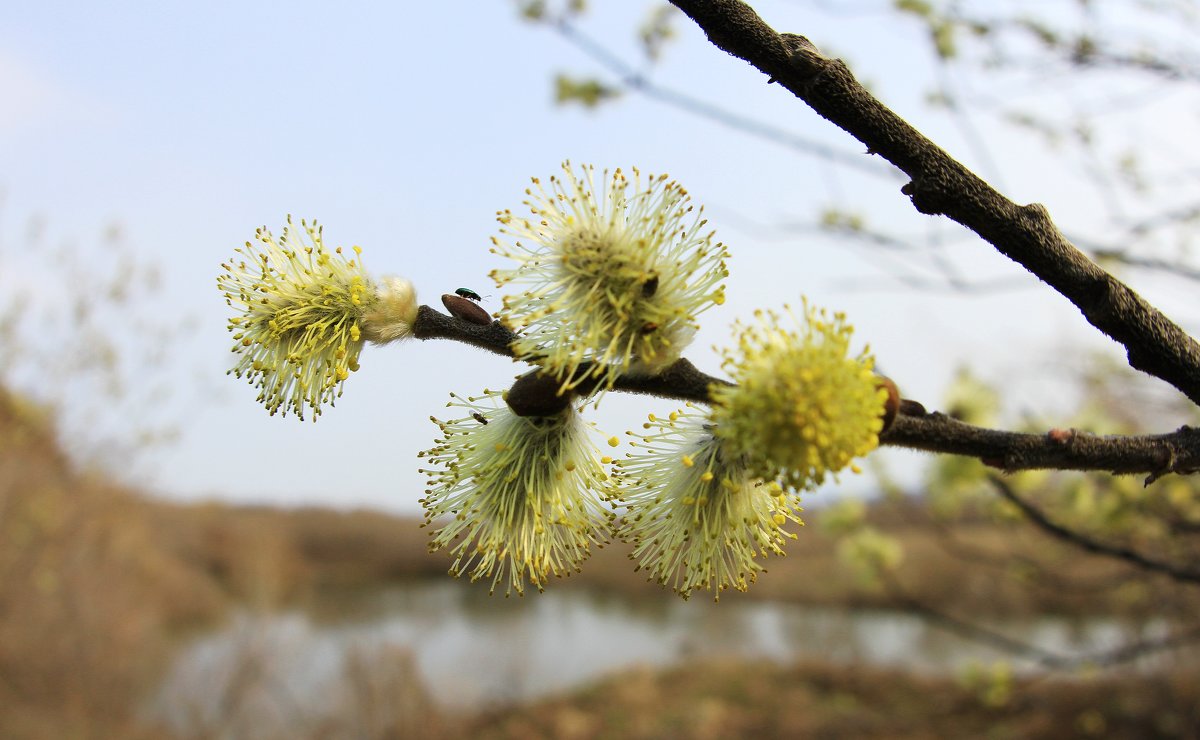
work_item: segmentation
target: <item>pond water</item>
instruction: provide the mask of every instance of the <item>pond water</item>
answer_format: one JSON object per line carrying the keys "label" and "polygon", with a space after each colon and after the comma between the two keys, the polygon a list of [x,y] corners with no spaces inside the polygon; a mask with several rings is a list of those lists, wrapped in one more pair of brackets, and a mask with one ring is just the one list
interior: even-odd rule
{"label": "pond water", "polygon": [[[352,662],[399,655],[408,665],[408,681],[419,682],[442,708],[475,708],[567,691],[605,675],[638,666],[662,667],[698,658],[737,657],[788,663],[806,659],[896,667],[935,673],[957,672],[973,662],[987,663],[1011,657],[943,630],[906,613],[822,608],[792,604],[732,599],[718,603],[669,599],[638,601],[574,588],[509,599],[487,596],[486,590],[448,579],[394,587],[368,594],[328,595],[309,609],[274,613],[241,613],[216,632],[196,638],[183,647],[153,702],[153,713],[175,725],[184,717],[217,716],[232,694],[253,686],[312,711],[336,699]],[[1130,637],[1130,629],[1108,620],[1071,621],[1045,618],[993,625],[1007,635],[1066,655],[1111,648]],[[1163,633],[1167,625],[1151,624],[1135,632],[1144,639]]]}

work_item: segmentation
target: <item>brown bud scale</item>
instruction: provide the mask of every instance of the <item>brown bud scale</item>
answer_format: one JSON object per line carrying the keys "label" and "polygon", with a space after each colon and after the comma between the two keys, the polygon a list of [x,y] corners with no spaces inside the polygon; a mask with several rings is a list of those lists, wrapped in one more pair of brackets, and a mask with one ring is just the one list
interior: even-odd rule
{"label": "brown bud scale", "polygon": [[881,432],[886,431],[893,423],[896,417],[899,412],[901,400],[897,386],[891,379],[884,376],[878,376],[876,379],[877,386],[886,390],[888,395],[884,405],[884,411],[882,415],[883,425]]}
{"label": "brown bud scale", "polygon": [[441,298],[444,305],[451,315],[462,320],[478,325],[487,326],[492,323],[492,318],[483,307],[471,300],[455,294],[443,294]]}

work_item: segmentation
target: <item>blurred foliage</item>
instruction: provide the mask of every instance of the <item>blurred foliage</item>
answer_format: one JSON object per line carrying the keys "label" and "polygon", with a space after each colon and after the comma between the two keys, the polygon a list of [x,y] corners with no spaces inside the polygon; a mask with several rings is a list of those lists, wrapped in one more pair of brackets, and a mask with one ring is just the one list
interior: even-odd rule
{"label": "blurred foliage", "polygon": [[[1074,542],[1038,529],[1013,505],[999,496],[992,478],[1000,473],[974,460],[940,455],[931,462],[924,497],[928,500],[931,525],[942,532],[949,554],[993,567],[1016,587],[1057,590],[1091,602],[1090,614],[1154,615],[1185,629],[1193,624],[1200,591],[1195,585],[1173,580],[1117,557],[1085,551]],[[1200,481],[1194,476],[1169,475],[1147,485],[1140,477],[1066,471],[1033,471],[1003,476],[1013,493],[1052,522],[1080,537],[1111,549],[1121,549],[1184,570],[1200,567]],[[1081,403],[1062,426],[1113,434],[1143,434],[1142,418],[1176,419],[1181,423],[1196,423],[1200,417],[1187,400],[1117,363],[1098,360],[1083,363]],[[998,391],[964,372],[950,391],[946,407],[970,423],[1008,425],[1034,433],[1045,433],[1048,425],[1036,418],[1009,420],[999,418]],[[1018,558],[1004,557],[961,534],[973,522],[984,523],[994,535],[1015,540],[1032,535],[1044,539],[1045,545]],[[1083,578],[1073,573],[1091,561],[1097,573]]]}
{"label": "blurred foliage", "polygon": [[26,400],[13,397],[0,387],[0,707],[0,737],[155,736],[151,728],[142,728],[136,716],[136,698],[149,687],[167,657],[171,632],[217,618],[226,602],[219,586],[203,571],[174,554],[170,537],[138,499],[102,480],[76,474],[58,447],[46,412]]}
{"label": "blurred foliage", "polygon": [[838,540],[837,555],[840,562],[853,574],[853,578],[862,586],[872,589],[879,586],[882,575],[895,571],[901,565],[903,558],[903,547],[898,537],[887,534],[867,522],[868,506],[863,500],[852,498],[844,498],[821,509],[819,521],[822,530]]}
{"label": "blurred foliage", "polygon": [[621,96],[620,90],[607,86],[596,78],[578,79],[562,74],[558,74],[555,79],[555,102],[560,105],[576,103],[586,108],[594,108],[604,101]]}
{"label": "blurred foliage", "polygon": [[987,667],[977,663],[970,664],[962,675],[961,682],[966,689],[976,694],[985,706],[991,708],[1002,708],[1009,704],[1012,699],[1014,687],[1014,678],[1011,665],[1006,661],[999,661]]}
{"label": "blurred foliage", "polygon": [[[1072,529],[1116,542],[1123,542],[1179,562],[1200,562],[1200,540],[1188,535],[1189,530],[1200,527],[1200,484],[1194,476],[1168,475],[1148,485],[1140,477],[1066,471],[1032,471],[1006,476],[1006,480],[1020,497],[1035,504],[1051,518]],[[1179,423],[1199,423],[1200,415],[1192,405],[1171,393],[1159,393],[1156,383],[1117,363],[1094,359],[1083,363],[1081,402],[1076,411],[1054,426],[1065,434],[1077,429],[1100,434],[1146,434],[1143,418],[1177,419]],[[937,513],[950,518],[968,509],[988,515],[998,524],[1020,526],[1023,519],[1006,503],[997,499],[988,478],[998,472],[977,462],[951,456],[938,456],[930,466],[927,489]],[[999,392],[966,373],[961,373],[947,395],[947,413],[979,426],[1006,426],[1033,433],[1046,433],[1047,423],[1037,418],[999,420]]]}
{"label": "blurred foliage", "polygon": [[884,574],[894,571],[901,565],[904,555],[903,548],[898,538],[888,535],[873,527],[864,526],[842,538],[838,546],[838,558],[852,569],[856,578],[860,583],[870,586],[880,582]]}
{"label": "blurred foliage", "polygon": [[143,450],[172,442],[178,433],[176,403],[194,393],[176,363],[176,349],[189,333],[194,322],[171,304],[163,289],[158,265],[142,256],[128,243],[121,225],[114,223],[105,228],[97,244],[51,243],[42,219],[31,218],[22,236],[0,233],[0,386],[49,410],[64,449],[77,461],[108,468],[109,472],[129,475]]}
{"label": "blurred foliage", "polygon": [[553,3],[546,0],[515,0],[518,16],[524,20],[532,22],[539,22],[556,18],[567,18],[585,13],[588,8],[587,0],[561,0],[557,3]]}
{"label": "blurred foliage", "polygon": [[[615,83],[606,82],[598,75],[574,76],[559,72],[553,77],[554,99],[558,105],[577,104],[588,109],[597,109],[601,104],[617,99],[623,95],[627,86],[635,83],[627,78]],[[675,6],[659,2],[650,5],[634,32],[637,47],[646,61],[652,64],[660,61],[666,47],[677,37],[676,24],[679,14]],[[516,4],[518,16],[526,22],[544,24],[565,32],[589,10],[587,3],[576,0],[554,3],[543,0],[519,0]],[[594,46],[593,53],[608,54]],[[582,40],[573,36],[576,41]]]}
{"label": "blurred foliage", "polygon": [[[957,55],[956,34],[958,28],[951,20],[936,11],[932,3],[921,0],[894,0],[894,6],[897,11],[913,15],[921,19],[927,26],[932,44],[939,57],[943,59],[950,59]],[[975,27],[976,32],[986,32],[985,30]]]}
{"label": "blurred foliage", "polygon": [[644,21],[638,26],[637,33],[644,54],[651,60],[658,60],[661,56],[666,45],[676,37],[676,32],[674,24],[678,18],[678,10],[673,6],[665,3],[650,7]]}
{"label": "blurred foliage", "polygon": [[820,213],[818,217],[819,224],[822,228],[833,231],[841,230],[855,232],[862,232],[866,225],[866,218],[863,214],[846,211],[838,208],[825,208]]}

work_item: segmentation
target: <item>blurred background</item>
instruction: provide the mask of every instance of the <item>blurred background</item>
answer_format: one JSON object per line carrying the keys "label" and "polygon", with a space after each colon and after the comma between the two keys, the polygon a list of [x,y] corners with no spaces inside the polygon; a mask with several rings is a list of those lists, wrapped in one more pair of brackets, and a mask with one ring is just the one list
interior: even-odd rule
{"label": "blurred background", "polygon": [[[725,306],[707,313],[688,358],[715,374],[734,319],[802,299],[845,313],[905,396],[979,424],[1039,431],[1075,426],[1102,433],[1165,432],[1198,420],[1179,393],[1126,370],[1120,348],[1091,329],[1073,306],[958,225],[919,215],[899,192],[904,177],[747,65],[715,49],[686,18],[657,3],[492,2],[396,6],[214,2],[198,6],[53,2],[0,6],[0,628],[0,735],[7,737],[690,737],[847,735],[1188,736],[1197,731],[1195,585],[1200,582],[1200,501],[1192,481],[1029,473],[993,483],[979,464],[885,449],[870,455],[865,475],[845,477],[806,498],[806,528],[748,593],[684,602],[632,572],[624,547],[613,544],[548,593],[507,600],[446,576],[447,556],[426,553],[416,453],[431,446],[449,394],[503,387],[522,367],[462,345],[433,341],[367,349],[342,398],[315,423],[267,416],[249,385],[231,377],[227,308],[214,283],[221,264],[263,224],[278,233],[288,215],[322,221],[329,245],[361,245],[370,272],[410,278],[424,304],[464,286],[498,309],[488,248],[497,210],[519,208],[529,178],[553,175],[564,161],[669,173],[688,189],[732,254]],[[849,67],[884,102],[1017,203],[1042,202],[1076,243],[1194,334],[1200,170],[1193,143],[1200,113],[1196,2],[761,1],[753,4],[776,30],[801,33]],[[674,408],[670,401],[609,395],[591,417],[608,436]]]}

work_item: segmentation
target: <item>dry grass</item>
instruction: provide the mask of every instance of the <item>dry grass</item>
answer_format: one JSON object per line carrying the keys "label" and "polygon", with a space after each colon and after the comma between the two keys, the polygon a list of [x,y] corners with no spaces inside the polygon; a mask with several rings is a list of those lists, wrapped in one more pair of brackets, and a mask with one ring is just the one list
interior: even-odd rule
{"label": "dry grass", "polygon": [[[217,622],[234,603],[264,609],[304,599],[312,590],[330,584],[369,585],[396,578],[446,572],[446,560],[428,555],[415,520],[401,520],[372,512],[288,511],[209,504],[184,506],[152,501],[101,478],[77,472],[56,444],[53,424],[41,411],[0,391],[0,738],[161,737],[165,729],[145,723],[136,709],[164,668],[180,636]],[[351,678],[369,670],[361,664]]]}
{"label": "dry grass", "polygon": [[35,412],[0,395],[0,579],[0,737],[50,737],[153,736],[153,728],[140,728],[131,708],[165,661],[172,631],[215,619],[227,602],[216,584],[172,553],[142,502],[128,493],[73,473],[52,441],[49,427]]}
{"label": "dry grass", "polygon": [[480,716],[464,735],[479,738],[589,740],[601,738],[896,738],[1055,738],[1088,737],[1119,738],[1195,737],[1200,728],[1200,686],[1191,678],[1129,676],[1088,681],[1031,681],[1015,685],[1008,701],[989,700],[952,680],[870,668],[806,665],[783,668],[768,664],[710,663],[657,672],[628,672],[575,694]]}
{"label": "dry grass", "polygon": [[145,506],[162,530],[170,533],[171,547],[183,558],[206,571],[240,602],[264,608],[301,600],[313,589],[328,586],[370,586],[394,580],[445,573],[448,561],[427,552],[418,521],[370,511],[344,512],[310,508],[291,510],[262,507],[242,507],[213,503],[185,505],[146,501]]}

